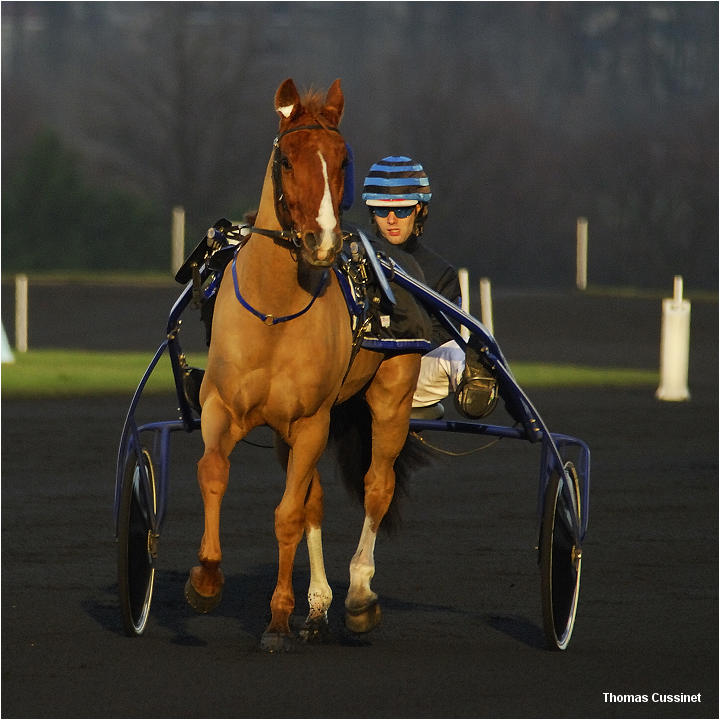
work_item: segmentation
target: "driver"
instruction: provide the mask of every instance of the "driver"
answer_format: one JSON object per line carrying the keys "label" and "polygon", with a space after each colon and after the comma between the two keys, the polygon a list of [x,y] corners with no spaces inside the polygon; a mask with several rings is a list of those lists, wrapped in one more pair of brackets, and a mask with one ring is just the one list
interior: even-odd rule
{"label": "driver", "polygon": [[[371,166],[364,181],[362,198],[369,210],[376,234],[392,246],[409,254],[418,264],[424,275],[423,280],[428,286],[454,303],[460,305],[460,285],[456,269],[424,244],[421,239],[428,214],[428,205],[432,195],[429,179],[422,165],[406,156],[387,156]],[[413,401],[413,408],[428,408],[425,412],[429,417],[440,417],[443,411],[440,401],[452,392],[457,410],[469,418],[477,419],[490,414],[497,403],[497,382],[481,363],[477,354],[472,348],[468,348],[467,355],[451,337],[440,321],[433,317],[433,330],[431,340],[436,347],[422,356],[420,373]]]}

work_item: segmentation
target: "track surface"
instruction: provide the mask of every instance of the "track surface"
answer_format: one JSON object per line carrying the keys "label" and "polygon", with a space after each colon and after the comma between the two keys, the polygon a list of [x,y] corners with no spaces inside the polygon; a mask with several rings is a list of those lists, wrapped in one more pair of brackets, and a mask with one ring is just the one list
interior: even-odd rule
{"label": "track surface", "polygon": [[[236,450],[223,512],[225,599],[212,616],[196,616],[184,604],[182,589],[202,534],[202,510],[193,470],[201,451],[199,433],[174,435],[169,516],[160,545],[160,563],[150,625],[143,638],[124,637],[118,609],[111,509],[115,455],[129,396],[2,402],[2,717],[718,717],[718,548],[717,303],[695,303],[693,310],[689,403],[659,403],[652,388],[527,391],[550,429],[586,439],[592,452],[590,528],[585,544],[580,607],[571,647],[563,654],[544,650],[538,572],[534,556],[538,446],[508,439],[473,455],[448,459],[417,476],[404,503],[404,525],[398,535],[378,541],[375,586],[381,597],[384,623],[368,637],[352,637],[342,628],[342,605],[347,585],[347,565],[358,539],[363,516],[335,480],[331,463],[323,461],[326,497],[325,552],[329,579],[335,593],[329,643],[284,656],[266,656],[257,649],[274,583],[276,554],[271,518],[283,488],[272,450],[243,445]],[[561,295],[498,295],[495,299],[495,331],[508,360],[558,360],[596,365],[658,367],[660,302]],[[150,359],[176,288],[146,290],[31,287],[31,347],[74,346],[147,350]],[[608,702],[606,694],[701,694],[701,703]],[[175,416],[172,397],[145,399],[141,419],[169,419]],[[304,613],[309,564],[301,545],[295,575],[298,618]],[[471,449],[483,440],[445,436],[431,439],[458,450]],[[505,423],[504,411],[497,410],[492,422]],[[11,318],[2,318],[12,338]]]}

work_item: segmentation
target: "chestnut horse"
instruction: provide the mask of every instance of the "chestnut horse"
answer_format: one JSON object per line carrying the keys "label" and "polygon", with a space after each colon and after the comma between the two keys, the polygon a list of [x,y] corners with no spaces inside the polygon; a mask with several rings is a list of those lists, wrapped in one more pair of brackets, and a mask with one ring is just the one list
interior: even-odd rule
{"label": "chestnut horse", "polygon": [[294,605],[292,574],[297,546],[305,533],[310,560],[309,611],[303,636],[313,636],[325,628],[332,595],[324,570],[321,536],[323,497],[317,464],[327,444],[332,407],[362,392],[372,419],[372,455],[364,481],[365,518],[357,549],[350,563],[350,585],[345,603],[347,627],[356,632],[370,631],[380,619],[377,596],[371,588],[377,531],[394,495],[395,464],[408,436],[412,397],[421,364],[419,354],[385,355],[365,349],[351,356],[352,339],[348,311],[338,280],[330,268],[343,242],[338,211],[343,192],[347,147],[337,128],[345,103],[339,79],[333,83],[324,99],[315,92],[300,96],[291,78],[282,83],[275,94],[275,109],[279,117],[279,130],[266,172],[257,217],[249,239],[225,271],[217,296],[207,367],[200,393],[203,455],[198,464],[198,480],[204,504],[205,526],[198,557],[201,564],[192,568],[185,592],[189,603],[202,613],[219,603],[223,582],[219,533],[220,505],[228,484],[231,450],[254,426],[267,425],[274,429],[286,473],[285,490],[275,512],[275,530],[279,551],[277,583],[270,603],[271,617],[260,646],[269,651],[289,649],[293,641],[289,621]]}

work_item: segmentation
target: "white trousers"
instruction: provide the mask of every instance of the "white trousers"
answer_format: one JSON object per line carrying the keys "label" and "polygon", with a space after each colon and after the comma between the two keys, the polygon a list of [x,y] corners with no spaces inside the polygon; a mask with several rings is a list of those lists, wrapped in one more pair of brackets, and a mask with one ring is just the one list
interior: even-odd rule
{"label": "white trousers", "polygon": [[432,405],[442,400],[456,390],[461,378],[465,363],[465,354],[455,341],[449,341],[424,355],[421,359],[421,367],[416,389],[413,399],[412,407],[424,407]]}

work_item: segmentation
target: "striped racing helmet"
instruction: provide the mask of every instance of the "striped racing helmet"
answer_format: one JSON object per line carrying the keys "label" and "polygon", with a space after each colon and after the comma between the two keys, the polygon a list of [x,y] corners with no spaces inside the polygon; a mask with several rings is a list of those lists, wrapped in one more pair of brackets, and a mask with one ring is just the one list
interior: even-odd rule
{"label": "striped racing helmet", "polygon": [[418,203],[428,203],[432,196],[429,179],[421,164],[405,156],[389,156],[372,165],[364,181],[362,198],[368,206],[388,206],[405,207],[414,205]]}

